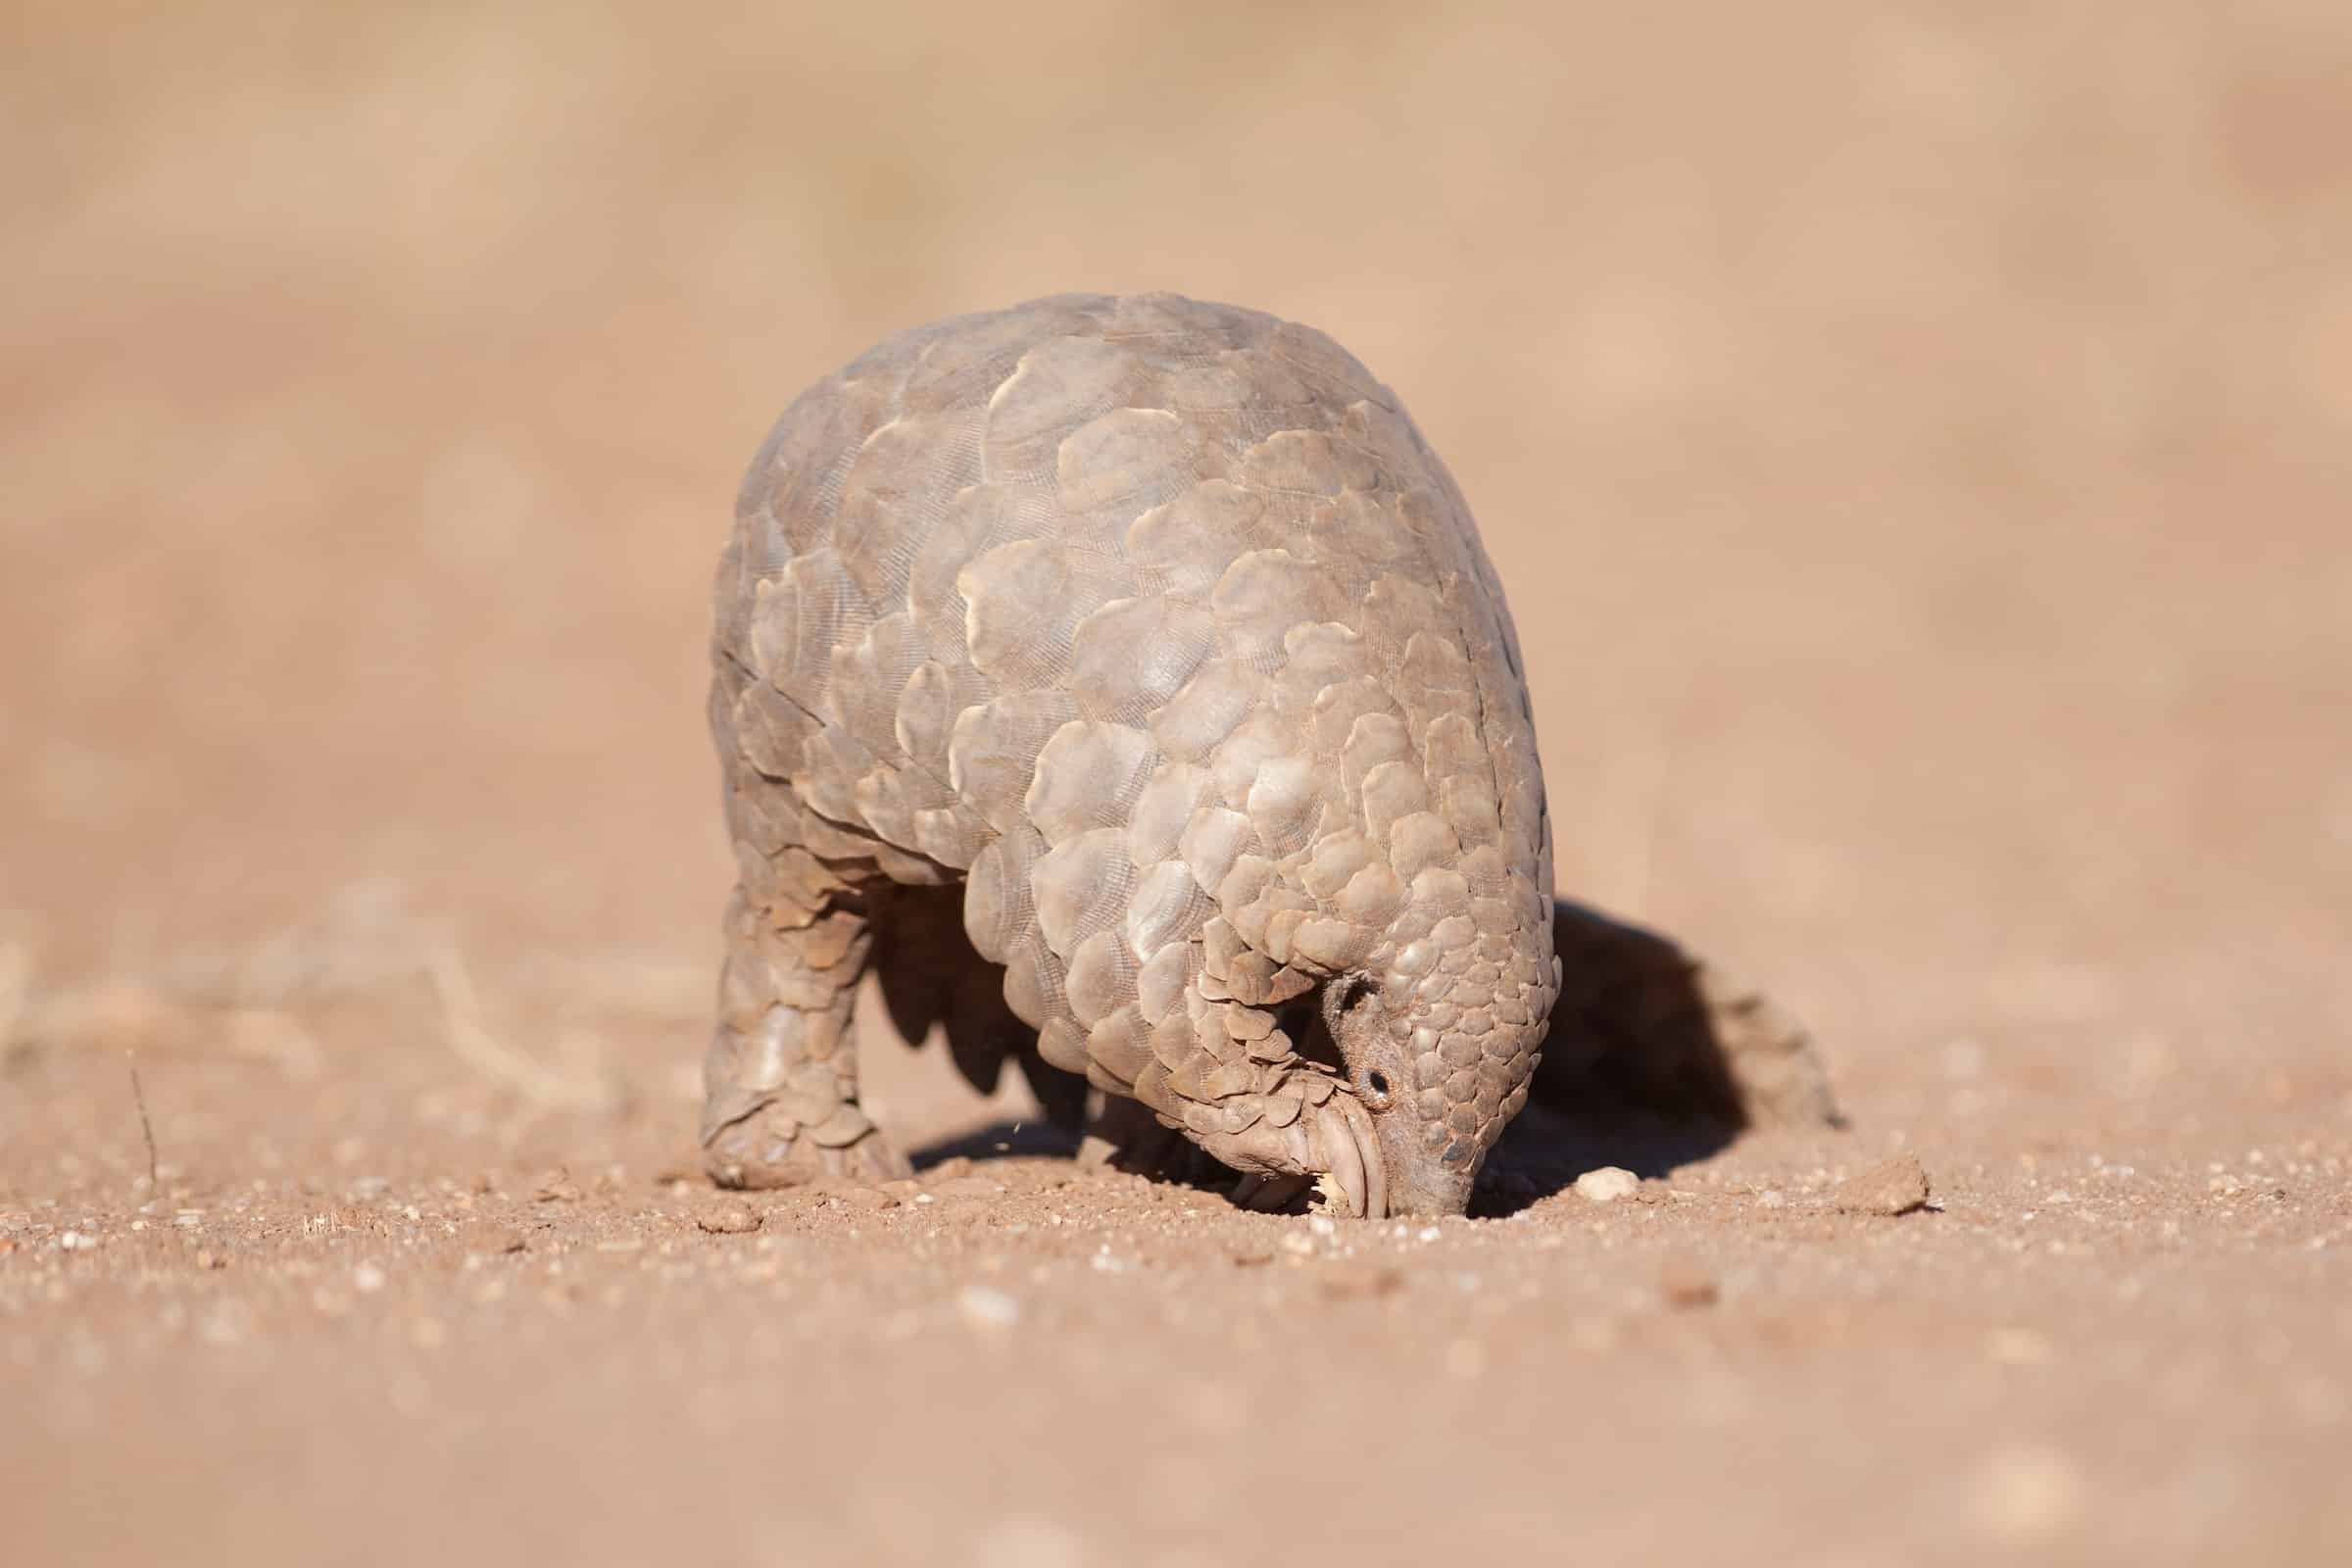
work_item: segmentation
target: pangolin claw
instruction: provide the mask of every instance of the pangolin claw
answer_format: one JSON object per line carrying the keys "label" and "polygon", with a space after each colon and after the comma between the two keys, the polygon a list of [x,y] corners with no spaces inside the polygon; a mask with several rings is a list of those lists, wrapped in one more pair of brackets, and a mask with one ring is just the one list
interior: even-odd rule
{"label": "pangolin claw", "polygon": [[775,1103],[756,1106],[750,1113],[718,1127],[705,1138],[705,1167],[718,1186],[739,1189],[777,1189],[834,1180],[873,1183],[908,1176],[912,1168],[895,1147],[857,1106],[842,1102],[814,1126],[796,1120]]}
{"label": "pangolin claw", "polygon": [[[1243,1134],[1208,1138],[1202,1144],[1215,1156],[1245,1172],[1232,1197],[1242,1206],[1270,1209],[1288,1207],[1312,1184],[1323,1195],[1325,1211],[1350,1217],[1384,1217],[1387,1211],[1388,1177],[1371,1115],[1356,1097],[1321,1073],[1298,1075],[1274,1097],[1246,1097],[1269,1103],[1288,1102],[1280,1126],[1271,1114],[1254,1115]],[[1312,1090],[1321,1087],[1321,1103]]]}
{"label": "pangolin claw", "polygon": [[1325,1199],[1325,1211],[1352,1217],[1385,1218],[1388,1207],[1385,1164],[1370,1114],[1353,1094],[1334,1094],[1317,1114],[1310,1137],[1315,1160],[1321,1168],[1317,1184]]}

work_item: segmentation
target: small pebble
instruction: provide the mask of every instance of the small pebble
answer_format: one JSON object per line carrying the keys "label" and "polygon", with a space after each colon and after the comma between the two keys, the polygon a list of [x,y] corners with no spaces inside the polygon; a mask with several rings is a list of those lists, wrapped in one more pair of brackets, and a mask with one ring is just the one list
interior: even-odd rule
{"label": "small pebble", "polygon": [[1668,1262],[1660,1272],[1660,1291],[1666,1304],[1677,1309],[1693,1309],[1714,1305],[1720,1298],[1719,1285],[1712,1276],[1696,1264],[1686,1260]]}
{"label": "small pebble", "polygon": [[1576,1192],[1587,1200],[1594,1202],[1610,1202],[1633,1194],[1640,1187],[1640,1179],[1630,1171],[1620,1167],[1608,1166],[1585,1172],[1574,1183]]}
{"label": "small pebble", "polygon": [[1929,1179],[1916,1155],[1902,1154],[1869,1170],[1840,1185],[1830,1194],[1830,1205],[1840,1212],[1897,1216],[1925,1206],[1931,1192]]}
{"label": "small pebble", "polygon": [[566,1170],[559,1167],[543,1176],[534,1193],[535,1200],[540,1202],[576,1201],[581,1198],[580,1190],[570,1179]]}
{"label": "small pebble", "polygon": [[696,1223],[701,1230],[713,1235],[739,1235],[758,1231],[763,1223],[763,1215],[743,1203],[731,1203],[697,1216]]}
{"label": "small pebble", "polygon": [[987,1286],[969,1285],[958,1292],[957,1303],[962,1316],[975,1327],[993,1331],[1008,1329],[1019,1321],[1021,1310],[1019,1300],[1004,1292]]}
{"label": "small pebble", "polygon": [[381,1267],[370,1261],[364,1261],[355,1267],[352,1277],[353,1288],[363,1294],[369,1294],[381,1289],[387,1281],[387,1276]]}

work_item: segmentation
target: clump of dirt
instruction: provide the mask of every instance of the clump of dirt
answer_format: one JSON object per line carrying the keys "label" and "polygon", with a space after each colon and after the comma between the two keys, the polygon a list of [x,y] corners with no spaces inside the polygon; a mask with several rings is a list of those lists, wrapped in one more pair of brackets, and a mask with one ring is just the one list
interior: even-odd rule
{"label": "clump of dirt", "polygon": [[1842,1212],[1895,1217],[1926,1207],[1932,1196],[1928,1175],[1916,1156],[1905,1152],[1839,1184],[1829,1197],[1830,1205]]}

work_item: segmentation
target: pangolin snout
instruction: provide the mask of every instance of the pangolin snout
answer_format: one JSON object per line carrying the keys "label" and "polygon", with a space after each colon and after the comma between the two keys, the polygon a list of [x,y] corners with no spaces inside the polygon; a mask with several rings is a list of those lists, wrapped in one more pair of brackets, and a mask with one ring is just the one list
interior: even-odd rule
{"label": "pangolin snout", "polygon": [[1468,1169],[1443,1166],[1419,1150],[1399,1150],[1392,1154],[1390,1145],[1400,1141],[1383,1137],[1383,1151],[1388,1166],[1388,1204],[1390,1214],[1396,1217],[1429,1217],[1459,1216],[1467,1211],[1475,1173]]}
{"label": "pangolin snout", "polygon": [[[1430,1094],[1418,1087],[1428,1075],[1413,1054],[1420,1010],[1411,1004],[1411,986],[1386,986],[1354,976],[1348,983],[1325,986],[1320,998],[1321,1028],[1309,1043],[1310,1053],[1339,1057],[1351,1088],[1363,1165],[1368,1173],[1376,1168],[1387,1200],[1369,1217],[1461,1215],[1467,1210],[1483,1144],[1453,1135],[1444,1118],[1453,1106],[1441,1090],[1433,1106]],[[1406,1010],[1392,1010],[1392,999],[1408,998]]]}

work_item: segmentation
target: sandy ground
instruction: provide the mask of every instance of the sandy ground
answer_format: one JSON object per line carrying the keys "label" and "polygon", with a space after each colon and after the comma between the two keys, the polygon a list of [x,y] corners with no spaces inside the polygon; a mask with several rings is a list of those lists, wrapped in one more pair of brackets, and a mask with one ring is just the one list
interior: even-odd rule
{"label": "sandy ground", "polygon": [[[1967,1057],[1869,1075],[1851,1133],[1753,1138],[1601,1204],[1566,1189],[1503,1200],[1507,1215],[1420,1225],[1250,1216],[1216,1195],[1004,1151],[1040,1146],[1015,1098],[976,1109],[934,1054],[894,1059],[885,1112],[937,1135],[918,1182],[899,1190],[730,1198],[685,1172],[687,1100],[660,1085],[609,1113],[535,1109],[437,1050],[440,1020],[422,1008],[333,1023],[318,1058],[152,1045],[139,1074],[167,1162],[150,1190],[126,1063],[112,1050],[39,1054],[11,1068],[10,1185],[0,1200],[0,1364],[20,1416],[0,1428],[18,1561],[646,1560],[685,1549],[708,1561],[1283,1562],[1358,1549],[1383,1562],[1439,1554],[1660,1560],[1741,1551],[1763,1561],[1979,1561],[2007,1550],[2063,1560],[2325,1562],[2352,1534],[2342,1474],[2352,1411],[2352,1137],[2289,1106],[2149,1104],[2122,1117],[2049,1111]],[[1935,1206],[1895,1217],[1839,1210],[1837,1183],[1906,1152],[1931,1173]]]}
{"label": "sandy ground", "polygon": [[[1406,1559],[2340,1563],[2352,1548],[2352,23],[2339,5],[1657,8],[872,7],[709,22],[674,9],[419,7],[361,17],[214,5],[158,17],[25,5],[0,70],[0,1554],[13,1562],[1218,1562]],[[1639,1191],[1596,1204],[1550,1177],[1434,1227],[1242,1215],[1213,1193],[1080,1173],[1011,1084],[981,1101],[929,1053],[873,1040],[876,1104],[926,1160],[913,1189],[729,1198],[694,1178],[689,1139],[726,871],[701,709],[705,589],[739,466],[799,386],[897,325],[1070,286],[1229,297],[1327,327],[1396,387],[1466,487],[1520,617],[1568,892],[1665,928],[1764,983],[1822,1038],[1851,1127],[1680,1149],[1522,1129],[1559,1161],[1634,1164]],[[1933,1179],[1934,1205],[1894,1217],[1840,1206],[1840,1183],[1907,1154]]]}

